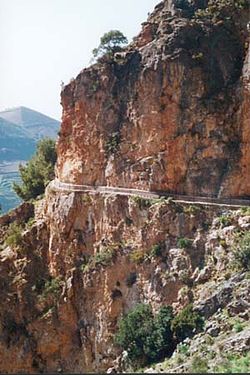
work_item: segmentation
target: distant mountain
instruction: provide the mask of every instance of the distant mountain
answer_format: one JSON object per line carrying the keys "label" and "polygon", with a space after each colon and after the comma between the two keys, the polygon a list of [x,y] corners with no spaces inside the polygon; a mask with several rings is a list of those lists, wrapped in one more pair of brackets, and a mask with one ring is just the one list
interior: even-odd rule
{"label": "distant mountain", "polygon": [[0,162],[6,161],[25,160],[29,159],[35,150],[36,144],[36,140],[31,138],[24,129],[19,126],[7,121],[0,117]]}
{"label": "distant mountain", "polygon": [[0,163],[3,161],[28,160],[32,155],[34,153],[37,141],[45,137],[56,138],[60,123],[60,122],[38,112],[25,107],[19,107],[0,112]]}
{"label": "distant mountain", "polygon": [[13,191],[12,188],[12,183],[19,180],[18,166],[21,161],[23,163],[31,158],[35,151],[37,142],[41,139],[47,137],[55,139],[57,135],[60,126],[60,122],[43,114],[25,107],[19,107],[0,112],[0,205],[2,208],[2,212],[5,212],[17,205],[20,201]]}
{"label": "distant mountain", "polygon": [[40,139],[45,137],[56,138],[60,123],[60,122],[39,112],[33,110],[22,106],[15,108],[11,109],[0,112],[0,118],[10,122],[20,127],[25,131],[27,136],[36,140]]}

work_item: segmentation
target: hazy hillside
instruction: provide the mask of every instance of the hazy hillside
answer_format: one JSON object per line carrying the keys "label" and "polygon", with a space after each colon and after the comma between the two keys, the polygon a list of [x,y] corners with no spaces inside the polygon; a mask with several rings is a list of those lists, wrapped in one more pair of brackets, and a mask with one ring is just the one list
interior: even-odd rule
{"label": "hazy hillside", "polygon": [[6,161],[25,160],[29,159],[33,153],[35,149],[35,145],[36,143],[35,139],[31,138],[30,136],[22,127],[15,124],[0,117],[0,161]]}
{"label": "hazy hillside", "polygon": [[43,114],[25,107],[18,107],[0,112],[0,202],[3,212],[5,212],[14,207],[19,203],[19,200],[11,189],[12,183],[14,181],[18,178],[18,165],[30,159],[35,150],[37,141],[45,137],[56,138],[60,123],[60,122],[49,117]]}
{"label": "hazy hillside", "polygon": [[11,109],[0,112],[0,118],[8,121],[20,127],[25,131],[26,135],[34,139],[40,139],[47,136],[53,138],[57,136],[58,129],[60,123],[56,120],[49,117],[41,113],[25,107],[19,107]]}

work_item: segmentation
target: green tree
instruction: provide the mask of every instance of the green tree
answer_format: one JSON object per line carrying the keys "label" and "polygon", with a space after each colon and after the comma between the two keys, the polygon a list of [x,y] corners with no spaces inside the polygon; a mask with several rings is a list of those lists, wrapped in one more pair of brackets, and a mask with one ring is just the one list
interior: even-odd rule
{"label": "green tree", "polygon": [[152,363],[154,361],[158,360],[173,352],[173,336],[171,330],[171,322],[173,318],[172,308],[167,306],[162,307],[157,315],[154,317],[150,305],[142,304],[138,304],[135,308],[128,313],[119,323],[118,332],[116,335],[116,341],[123,349],[128,351],[128,357],[134,364],[141,365]]}
{"label": "green tree", "polygon": [[13,184],[13,188],[17,195],[22,199],[26,201],[30,199],[35,198],[40,195],[43,194],[47,185],[54,177],[54,168],[56,161],[57,157],[55,149],[55,141],[49,138],[45,138],[38,143],[36,153],[25,166],[20,165],[19,169],[22,181],[20,185],[16,183]]}
{"label": "green tree", "polygon": [[144,350],[146,361],[146,363],[150,363],[161,360],[173,352],[174,348],[173,334],[171,330],[171,323],[173,319],[173,309],[169,306],[165,306],[160,309],[158,314],[154,317],[152,324],[152,331],[145,339],[144,346]]}
{"label": "green tree", "polygon": [[118,332],[116,335],[116,342],[124,349],[128,351],[128,355],[131,360],[135,361],[141,358],[142,360],[145,359],[145,347],[144,347],[146,339],[153,333],[153,315],[151,307],[148,305],[142,304],[138,304],[135,308],[128,313],[125,317],[120,320],[119,325]]}
{"label": "green tree", "polygon": [[171,324],[171,326],[172,330],[176,337],[179,342],[183,341],[184,339],[188,337],[192,337],[195,333],[198,330],[202,329],[204,324],[204,321],[201,315],[193,310],[193,308],[192,304],[189,304],[174,318]]}
{"label": "green tree", "polygon": [[99,46],[93,50],[93,54],[94,58],[99,58],[105,56],[109,58],[113,56],[115,52],[118,52],[122,50],[122,46],[123,48],[128,42],[127,38],[123,35],[123,33],[118,30],[112,30],[106,33],[101,37]]}

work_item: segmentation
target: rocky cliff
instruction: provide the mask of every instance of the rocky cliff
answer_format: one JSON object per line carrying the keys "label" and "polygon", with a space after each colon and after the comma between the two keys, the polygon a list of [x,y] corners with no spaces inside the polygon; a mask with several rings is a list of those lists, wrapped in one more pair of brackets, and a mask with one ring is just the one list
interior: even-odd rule
{"label": "rocky cliff", "polygon": [[206,1],[196,2],[188,7],[185,2],[176,2],[180,8],[174,6],[175,1],[162,1],[143,25],[142,32],[124,52],[116,56],[115,61],[104,64],[98,64],[83,70],[73,82],[66,87],[62,93],[63,119],[58,147],[59,160],[57,172],[61,181],[83,184],[121,186],[208,196],[250,196],[249,146],[249,33],[246,26],[249,19],[249,11],[236,5],[224,9],[219,16],[213,11],[197,10],[199,5],[205,7]]}
{"label": "rocky cliff", "polygon": [[[72,373],[105,371],[112,366],[121,372],[125,368],[120,356],[122,350],[113,343],[119,319],[139,302],[150,303],[155,313],[163,305],[172,305],[176,314],[191,301],[207,322],[199,339],[203,344],[207,335],[217,338],[222,333],[220,349],[216,348],[216,356],[223,356],[224,347],[234,353],[240,342],[240,354],[249,350],[249,296],[250,284],[246,269],[234,269],[234,247],[239,233],[247,234],[250,227],[249,210],[219,205],[181,203],[168,199],[146,199],[139,196],[63,191],[50,184],[44,200],[23,206],[11,214],[0,218],[1,229],[0,276],[1,294],[0,371],[10,373],[68,372]],[[159,4],[144,25],[142,32],[124,52],[116,55],[114,60],[102,61],[84,71],[62,91],[63,119],[58,146],[57,177],[63,182],[88,185],[106,185],[165,191],[205,196],[248,197],[250,189],[249,150],[249,93],[248,36],[247,31],[248,9],[237,2],[211,10],[206,1],[165,1]],[[241,335],[232,331],[233,319],[238,319],[242,325]],[[226,324],[220,324],[218,313],[223,310],[227,312]],[[178,370],[185,371],[187,367],[183,366]]]}

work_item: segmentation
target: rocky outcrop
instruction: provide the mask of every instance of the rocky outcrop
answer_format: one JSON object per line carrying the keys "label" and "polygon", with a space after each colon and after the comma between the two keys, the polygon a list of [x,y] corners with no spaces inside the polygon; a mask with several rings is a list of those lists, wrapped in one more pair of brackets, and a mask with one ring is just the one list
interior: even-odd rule
{"label": "rocky outcrop", "polygon": [[61,134],[58,145],[58,159],[57,176],[65,182],[94,185],[106,185],[168,191],[193,195],[216,196],[250,196],[249,146],[250,139],[249,128],[249,34],[247,30],[248,9],[233,8],[228,10],[231,21],[226,18],[227,13],[220,19],[211,20],[199,14],[198,7],[205,7],[206,1],[192,2],[192,7],[188,8],[174,6],[175,1],[162,1],[143,25],[142,31],[132,44],[122,53],[116,55],[115,60],[84,69],[62,92],[63,117]]}
{"label": "rocky outcrop", "polygon": [[30,218],[34,216],[34,204],[25,202],[15,209],[13,210],[9,213],[1,216],[0,219],[0,223],[1,227],[7,226],[13,222],[18,223],[25,222],[29,220]]}
{"label": "rocky outcrop", "polygon": [[[187,339],[181,344],[177,348],[171,359],[159,364],[155,366],[154,373],[211,373],[240,372],[240,367],[238,364],[238,369],[234,367],[230,367],[230,360],[235,361],[238,359],[245,363],[245,371],[248,372],[249,366],[249,359],[242,359],[249,354],[250,345],[249,302],[250,280],[245,278],[243,274],[237,274],[228,280],[220,282],[212,289],[207,282],[206,286],[207,294],[205,300],[197,296],[197,300],[196,309],[203,309],[206,305],[206,321],[204,331],[195,336],[193,339]],[[149,369],[144,372],[152,372]],[[223,371],[220,366],[224,366]]]}
{"label": "rocky outcrop", "polygon": [[[215,217],[226,211],[221,207],[209,207],[175,203],[162,199],[149,200],[136,197],[79,193],[64,193],[53,190],[49,186],[43,208],[43,214],[37,210],[37,221],[23,231],[21,246],[7,247],[1,251],[1,307],[0,311],[1,329],[0,338],[1,351],[0,372],[59,372],[105,371],[112,366],[120,369],[117,359],[121,350],[113,344],[119,318],[139,302],[150,303],[156,312],[163,305],[172,305],[176,311],[196,299],[196,308],[208,318],[220,308],[226,308],[232,300],[233,289],[237,281],[235,277],[228,281],[224,282],[232,256],[230,247],[236,232],[249,222],[248,216],[242,216],[240,211],[227,211],[227,227]],[[231,312],[239,308],[232,303]],[[183,246],[180,239],[188,239]],[[240,281],[245,277],[237,276]]]}

